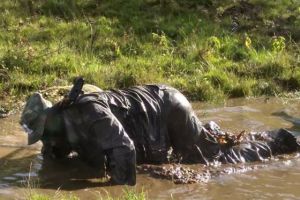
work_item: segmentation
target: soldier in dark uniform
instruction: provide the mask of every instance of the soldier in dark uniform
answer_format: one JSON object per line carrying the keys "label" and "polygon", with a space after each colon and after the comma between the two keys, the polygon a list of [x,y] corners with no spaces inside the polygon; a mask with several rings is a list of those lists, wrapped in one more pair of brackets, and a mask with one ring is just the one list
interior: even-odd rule
{"label": "soldier in dark uniform", "polygon": [[208,163],[214,161],[219,161],[223,163],[232,163],[256,161],[278,154],[296,152],[299,147],[295,137],[285,129],[260,133],[261,140],[251,136],[239,143],[230,145],[219,141],[218,139],[226,136],[215,123],[203,125],[194,113],[190,104],[183,94],[171,87],[162,85],[145,85],[122,90],[114,90],[91,93],[80,95],[71,105],[63,106],[59,103],[52,107],[38,92],[30,97],[22,113],[21,122],[22,126],[29,132],[28,143],[32,144],[40,140],[44,143],[42,151],[44,157],[64,158],[72,151],[77,152],[82,159],[94,166],[102,166],[106,159],[113,183],[133,185],[136,183],[136,163],[163,163],[167,161],[168,150],[172,148],[174,154],[182,158],[182,162],[197,163]]}

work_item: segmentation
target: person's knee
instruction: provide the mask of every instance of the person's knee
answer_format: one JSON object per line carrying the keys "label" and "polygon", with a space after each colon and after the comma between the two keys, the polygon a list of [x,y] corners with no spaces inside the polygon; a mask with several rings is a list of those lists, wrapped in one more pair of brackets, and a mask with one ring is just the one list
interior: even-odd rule
{"label": "person's knee", "polygon": [[201,121],[199,120],[194,112],[190,103],[184,95],[175,89],[170,89],[166,91],[166,99],[165,103],[168,108],[166,115],[167,122],[168,136],[169,136],[171,145],[175,151],[182,152],[186,152],[186,148],[197,143],[199,137],[203,127]]}

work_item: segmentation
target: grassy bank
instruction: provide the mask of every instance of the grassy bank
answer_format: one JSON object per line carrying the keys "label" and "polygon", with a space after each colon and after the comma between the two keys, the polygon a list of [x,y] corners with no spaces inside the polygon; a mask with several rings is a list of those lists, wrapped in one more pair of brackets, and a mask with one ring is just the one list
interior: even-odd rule
{"label": "grassy bank", "polygon": [[97,85],[104,89],[113,88],[122,88],[133,85],[148,83],[166,83],[178,88],[194,100],[212,100],[235,97],[270,95],[299,90],[300,86],[300,2],[296,0],[281,0],[277,1],[261,0],[236,1],[198,0],[132,0],[128,1],[116,0],[106,1],[88,0],[1,0],[0,6],[0,96],[3,100],[8,96],[25,94],[32,91],[52,86],[69,84],[74,77],[80,75],[84,76],[87,82]]}

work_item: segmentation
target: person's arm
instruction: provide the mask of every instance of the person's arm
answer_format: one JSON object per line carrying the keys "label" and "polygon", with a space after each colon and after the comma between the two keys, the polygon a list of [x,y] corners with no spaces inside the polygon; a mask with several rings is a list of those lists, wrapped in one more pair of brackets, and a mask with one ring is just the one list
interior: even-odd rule
{"label": "person's arm", "polygon": [[50,109],[48,110],[47,114],[47,118],[45,123],[44,130],[41,140],[43,144],[43,146],[41,150],[41,152],[44,158],[61,159],[67,158],[69,154],[72,150],[71,146],[67,139],[66,135],[65,130],[62,113],[60,109],[55,105]]}
{"label": "person's arm", "polygon": [[103,150],[107,157],[111,174],[112,182],[116,184],[120,184],[135,185],[136,181],[136,154],[134,145],[132,141],[127,134],[122,125],[118,120],[111,112],[105,110],[98,113],[98,117],[96,121],[95,120],[91,126],[90,133],[91,131],[92,135],[91,139],[95,140],[95,141]]}

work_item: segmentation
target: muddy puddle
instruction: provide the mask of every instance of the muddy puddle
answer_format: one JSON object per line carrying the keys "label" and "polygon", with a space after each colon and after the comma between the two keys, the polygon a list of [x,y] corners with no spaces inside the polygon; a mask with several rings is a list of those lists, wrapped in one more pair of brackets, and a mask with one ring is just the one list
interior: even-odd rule
{"label": "muddy puddle", "polygon": [[[145,166],[140,169],[137,179],[137,186],[131,188],[137,191],[145,191],[149,199],[229,199],[233,200],[244,199],[300,199],[300,157],[298,153],[280,158],[261,163],[256,163],[234,166],[229,165],[221,168],[217,166],[210,168],[210,173],[205,177],[200,177],[199,182],[191,184],[175,184],[173,180],[156,178],[153,173],[145,172]],[[83,199],[99,199],[108,195],[119,196],[126,187],[122,186],[106,186],[102,179],[93,178],[99,174],[82,163],[75,160],[70,163],[43,163],[39,152],[42,144],[36,144],[30,147],[26,146],[26,136],[18,125],[19,116],[16,114],[0,120],[0,199],[25,199],[29,191],[28,187],[36,188],[35,190],[46,194],[55,195],[58,189],[61,193],[72,193]],[[225,103],[216,105],[200,103],[194,103],[193,106],[202,122],[215,121],[226,131],[237,133],[244,131],[258,131],[274,129],[283,127],[293,131],[297,136],[300,131],[300,99],[291,99],[262,98],[258,99],[237,99],[229,100]],[[206,168],[202,165],[189,165],[184,167],[189,168],[193,173]],[[165,165],[175,169],[179,166]]]}

